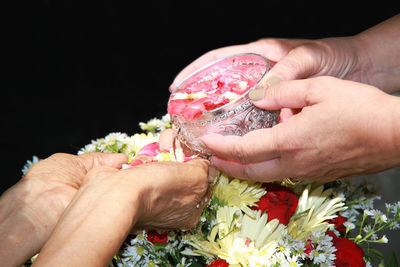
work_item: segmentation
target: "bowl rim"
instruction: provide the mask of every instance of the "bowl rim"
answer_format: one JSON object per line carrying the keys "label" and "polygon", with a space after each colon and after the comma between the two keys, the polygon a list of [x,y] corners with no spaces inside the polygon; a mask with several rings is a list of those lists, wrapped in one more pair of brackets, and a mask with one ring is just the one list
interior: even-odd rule
{"label": "bowl rim", "polygon": [[[171,95],[177,91],[185,82],[194,76],[208,68],[220,62],[230,58],[247,55],[251,55],[256,56],[262,58],[265,62],[266,66],[266,70],[265,71],[257,82],[245,93],[235,99],[224,105],[219,107],[212,110],[206,111],[202,113],[201,117],[206,114],[217,112],[222,109],[229,105],[239,101],[244,98],[248,95],[250,91],[254,90],[260,83],[266,75],[268,72],[271,66],[271,61],[261,54],[249,52],[250,53],[240,53],[229,55],[213,61],[207,64],[206,64],[196,71],[190,74],[177,86],[174,89],[171,93]],[[169,97],[168,104],[168,106],[171,99]],[[176,115],[174,116],[179,115],[184,116],[181,114],[173,114]]]}

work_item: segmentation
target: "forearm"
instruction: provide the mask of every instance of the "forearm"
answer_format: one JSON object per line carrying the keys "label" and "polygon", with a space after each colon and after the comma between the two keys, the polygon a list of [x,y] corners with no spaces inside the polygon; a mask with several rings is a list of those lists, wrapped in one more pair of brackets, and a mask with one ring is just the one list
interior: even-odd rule
{"label": "forearm", "polygon": [[365,82],[377,87],[388,93],[392,93],[400,90],[400,15],[397,15],[389,19],[359,34],[354,37],[358,48],[358,56],[360,72],[362,72],[363,79],[362,82]]}
{"label": "forearm", "polygon": [[134,224],[138,215],[139,199],[139,194],[133,194],[129,196],[129,200],[119,192],[114,191],[111,187],[105,186],[106,190],[100,192],[95,190],[92,192],[79,191],[63,215],[53,233],[34,263],[34,266],[104,266],[109,262],[120,247]]}
{"label": "forearm", "polygon": [[46,241],[57,221],[60,211],[59,212],[57,201],[53,199],[49,201],[48,196],[36,193],[38,187],[42,187],[38,182],[25,180],[21,180],[20,182],[5,192],[0,200],[0,240],[0,262],[4,263],[8,266],[19,266],[40,250]]}

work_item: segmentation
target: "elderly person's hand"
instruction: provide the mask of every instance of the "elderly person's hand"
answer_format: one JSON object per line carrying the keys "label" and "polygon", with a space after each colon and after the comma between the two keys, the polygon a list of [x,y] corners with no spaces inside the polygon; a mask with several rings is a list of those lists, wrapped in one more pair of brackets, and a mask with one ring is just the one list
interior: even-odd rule
{"label": "elderly person's hand", "polygon": [[124,170],[119,170],[109,167],[96,168],[89,172],[85,178],[89,180],[78,192],[60,220],[52,235],[35,262],[33,266],[105,266],[119,248],[132,228],[163,229],[186,229],[195,226],[207,201],[209,190],[208,167],[208,160],[196,159],[186,163],[168,162],[159,162],[147,163]]}
{"label": "elderly person's hand", "polygon": [[48,238],[55,226],[59,218],[78,190],[85,182],[84,178],[91,169],[98,166],[108,166],[116,168],[120,168],[128,159],[126,155],[118,154],[111,154],[95,153],[78,156],[67,154],[58,153],[34,165],[22,179],[15,185],[6,191],[2,196],[0,200],[0,237],[2,241],[0,243],[0,262],[8,266],[19,266],[40,250]]}
{"label": "elderly person's hand", "polygon": [[215,156],[211,157],[210,162],[223,171],[236,177],[266,181],[281,180],[286,177],[313,180],[332,180],[338,178],[370,173],[379,171],[400,165],[400,98],[385,93],[375,87],[355,82],[343,80],[331,77],[318,77],[304,80],[284,81],[270,87],[265,92],[265,97],[253,103],[260,108],[273,110],[285,107],[302,110],[289,119],[271,128],[252,131],[242,137],[236,136],[224,136],[213,134],[202,137],[203,142],[210,148]]}

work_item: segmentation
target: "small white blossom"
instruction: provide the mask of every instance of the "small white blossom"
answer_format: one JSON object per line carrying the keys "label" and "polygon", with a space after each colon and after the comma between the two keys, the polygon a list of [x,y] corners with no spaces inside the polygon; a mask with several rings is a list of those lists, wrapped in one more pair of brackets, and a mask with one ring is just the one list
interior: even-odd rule
{"label": "small white blossom", "polygon": [[377,240],[377,242],[382,243],[388,243],[388,237],[387,239],[386,235],[384,235],[380,238],[382,239]]}
{"label": "small white blossom", "polygon": [[349,231],[355,229],[356,227],[354,223],[347,221],[342,224],[346,227],[347,231]]}
{"label": "small white blossom", "polygon": [[40,161],[40,160],[37,156],[33,156],[32,159],[32,161],[28,160],[27,161],[25,165],[23,167],[22,172],[24,176],[27,172],[28,172],[30,168],[33,168],[31,167]]}

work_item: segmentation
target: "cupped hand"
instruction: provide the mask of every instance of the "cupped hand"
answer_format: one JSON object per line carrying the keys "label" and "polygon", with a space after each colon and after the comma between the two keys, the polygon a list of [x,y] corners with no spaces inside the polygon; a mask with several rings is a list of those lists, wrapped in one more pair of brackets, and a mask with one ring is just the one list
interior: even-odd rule
{"label": "cupped hand", "polygon": [[274,110],[285,107],[302,110],[286,121],[271,128],[252,131],[242,137],[234,136],[222,136],[214,134],[202,137],[203,142],[212,150],[215,156],[210,159],[211,163],[225,172],[236,177],[266,181],[280,180],[287,177],[296,178],[302,180],[332,180],[338,178],[380,171],[400,164],[400,136],[400,126],[397,118],[400,114],[400,100],[396,97],[387,94],[374,87],[356,82],[342,80],[331,77],[318,77],[304,80],[286,81],[281,82],[268,88],[263,99],[253,103],[260,108]]}
{"label": "cupped hand", "polygon": [[94,153],[79,156],[59,153],[52,156],[35,164],[21,180],[2,195],[0,201],[0,235],[4,241],[0,247],[0,261],[8,266],[19,266],[30,257],[39,251],[50,235],[61,215],[76,193],[85,181],[85,177],[88,171],[97,166],[111,166],[119,169],[128,160],[127,155]]}
{"label": "cupped hand", "polygon": [[208,171],[209,161],[196,159],[187,163],[167,162],[155,162],[142,164],[125,170],[120,170],[110,167],[100,167],[92,169],[86,176],[87,183],[82,186],[64,213],[48,241],[33,266],[103,266],[110,260],[133,228],[160,229],[186,229],[194,226],[199,219],[209,192]]}
{"label": "cupped hand", "polygon": [[142,177],[146,177],[148,188],[142,196],[139,219],[135,226],[136,228],[157,229],[188,229],[194,227],[197,223],[204,207],[208,202],[211,190],[209,186],[210,181],[208,175],[209,161],[202,159],[194,159],[186,163],[170,162],[161,162],[141,165],[139,170]]}
{"label": "cupped hand", "polygon": [[[116,168],[121,168],[122,164],[128,162],[128,158],[125,154],[96,153],[84,154],[79,156],[63,153],[57,153],[44,160],[34,165],[26,174],[21,181],[23,183],[30,183],[38,199],[46,199],[48,202],[49,214],[56,215],[51,222],[45,217],[47,221],[45,226],[54,226],[58,218],[64,210],[80,187],[84,184],[86,174],[93,168],[100,166],[108,166]],[[39,222],[37,225],[41,225]]]}

